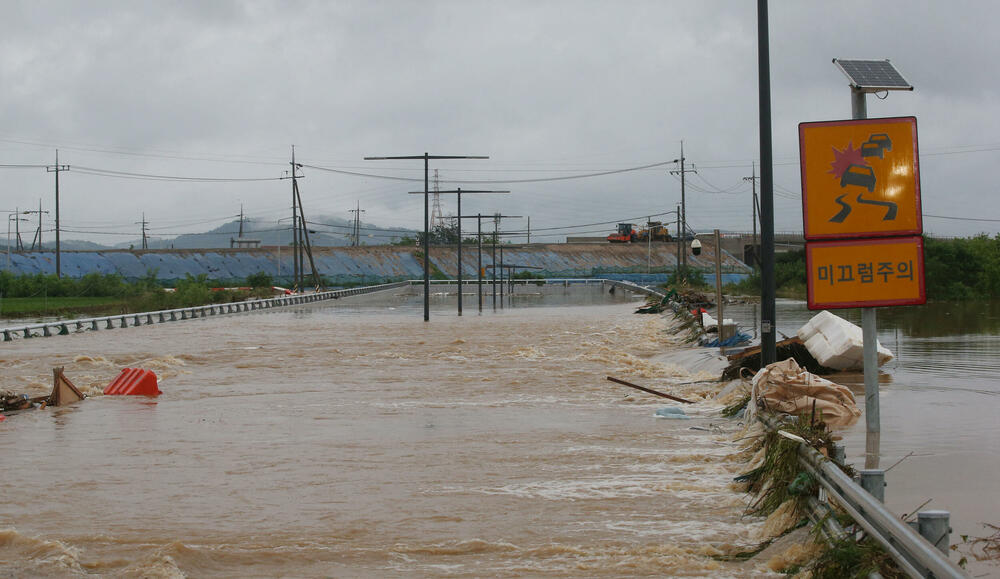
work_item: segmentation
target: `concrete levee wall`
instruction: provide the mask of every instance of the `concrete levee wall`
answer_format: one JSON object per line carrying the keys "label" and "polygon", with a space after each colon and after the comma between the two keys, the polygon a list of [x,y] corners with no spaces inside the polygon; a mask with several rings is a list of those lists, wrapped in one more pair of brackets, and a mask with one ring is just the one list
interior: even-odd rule
{"label": "concrete levee wall", "polygon": [[[250,249],[65,251],[60,254],[60,265],[63,276],[80,277],[88,273],[119,274],[128,279],[137,279],[155,273],[157,279],[168,283],[190,276],[206,275],[210,279],[228,283],[239,283],[250,275],[262,272],[268,273],[279,283],[292,277],[294,256],[288,247],[265,247]],[[670,272],[676,268],[676,245],[672,243],[655,243],[648,246],[643,244],[554,244],[504,245],[503,264],[537,268],[529,271],[552,277],[585,277],[616,273]],[[313,256],[317,271],[331,284],[366,284],[421,278],[423,274],[422,249],[417,246],[314,247]],[[11,253],[9,265],[4,268],[14,274],[55,274],[55,253],[51,251],[35,252]],[[436,277],[455,278],[458,263],[456,246],[438,246],[430,249],[431,272]],[[477,275],[478,255],[475,244],[462,247],[462,275],[470,279]],[[706,243],[700,256],[687,255],[689,266],[714,272],[714,248]],[[723,252],[723,270],[730,273],[748,273],[748,267],[728,253]],[[488,274],[493,263],[492,246],[483,246],[482,263]],[[495,259],[500,263],[500,246]]]}

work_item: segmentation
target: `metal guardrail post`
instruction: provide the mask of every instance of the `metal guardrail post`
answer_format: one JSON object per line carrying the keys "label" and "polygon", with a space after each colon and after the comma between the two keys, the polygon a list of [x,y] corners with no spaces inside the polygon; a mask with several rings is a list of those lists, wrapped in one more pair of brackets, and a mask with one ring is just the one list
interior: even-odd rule
{"label": "metal guardrail post", "polygon": [[860,483],[862,488],[878,500],[884,503],[885,490],[885,471],[880,469],[865,469],[860,471]]}
{"label": "metal guardrail post", "polygon": [[918,513],[918,531],[920,535],[937,548],[947,557],[950,547],[950,515],[949,511],[939,510],[927,510]]}

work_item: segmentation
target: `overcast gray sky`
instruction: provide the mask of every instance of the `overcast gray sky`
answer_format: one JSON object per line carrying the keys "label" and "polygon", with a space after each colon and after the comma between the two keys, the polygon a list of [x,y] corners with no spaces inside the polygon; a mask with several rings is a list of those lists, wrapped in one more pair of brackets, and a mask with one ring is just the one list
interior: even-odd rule
{"label": "overcast gray sky", "polygon": [[[686,159],[699,173],[688,175],[687,220],[695,230],[751,230],[750,165],[759,158],[756,2],[745,1],[263,1],[4,1],[0,28],[0,164],[54,164],[55,148],[71,170],[60,175],[63,239],[87,239],[109,244],[137,237],[143,212],[155,236],[205,230],[231,220],[243,204],[249,216],[271,220],[290,214],[289,181],[167,181],[117,177],[110,172],[219,179],[274,179],[287,169],[293,143],[300,163],[352,172],[421,179],[420,161],[363,161],[364,156],[421,154],[490,155],[489,161],[434,161],[443,187],[511,189],[511,196],[464,196],[463,211],[531,216],[531,230],[621,220],[670,211],[680,202],[680,184],[668,166],[591,178],[527,183],[472,183],[570,176],[660,163],[678,158],[682,139]],[[994,2],[868,1],[812,2],[771,0],[770,43],[777,231],[802,231],[797,123],[851,117],[847,80],[831,62],[832,58],[888,58],[917,89],[868,100],[869,117],[913,115],[918,119],[925,232],[944,236],[1000,232],[1000,204],[990,171],[1000,157],[1000,105],[996,72],[1000,49],[989,30],[1000,11]],[[305,167],[300,185],[307,215],[342,216],[359,201],[366,221],[387,227],[422,227],[422,201],[406,192],[423,189],[422,183],[345,175]],[[53,175],[42,168],[1,168],[0,209],[54,209]],[[607,234],[611,225],[575,229],[576,233]],[[443,196],[445,214],[455,212],[453,196]],[[524,221],[511,220],[504,228],[524,229]]]}

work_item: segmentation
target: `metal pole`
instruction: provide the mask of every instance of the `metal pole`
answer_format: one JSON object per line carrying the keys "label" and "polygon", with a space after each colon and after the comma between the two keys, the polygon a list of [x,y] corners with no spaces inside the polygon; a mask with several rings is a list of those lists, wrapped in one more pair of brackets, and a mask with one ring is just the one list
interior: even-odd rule
{"label": "metal pole", "polygon": [[752,243],[752,266],[755,267],[759,264],[759,259],[757,241],[757,196],[756,183],[755,164],[752,164],[752,174],[750,178],[752,186],[752,226],[753,230]]}
{"label": "metal pole", "polygon": [[680,207],[678,204],[676,215],[677,230],[678,234],[676,241],[676,253],[677,251],[675,274],[675,283],[680,283],[681,254],[684,250],[683,247],[685,243],[682,236],[680,234]]}
{"label": "metal pole", "polygon": [[493,305],[493,309],[496,310],[497,304],[496,272],[496,246],[498,226],[499,218],[495,216],[494,221],[495,226],[492,243],[491,268],[491,278]]}
{"label": "metal pole", "polygon": [[[685,173],[684,168],[685,160],[683,150],[683,141],[681,141],[681,153],[680,157],[681,171],[681,233],[680,237],[683,243],[686,239],[686,233],[687,229],[686,222],[685,184]],[[686,281],[687,273],[687,253],[686,250],[682,252],[683,268],[683,277]]]}
{"label": "metal pole", "polygon": [[55,153],[55,233],[56,255],[56,272],[57,278],[61,278],[60,231],[60,217],[59,184],[59,177],[60,169],[58,157],[58,149]]}
{"label": "metal pole", "polygon": [[761,180],[761,240],[763,261],[761,277],[761,358],[762,366],[776,362],[776,321],[774,255],[773,163],[772,156],[771,110],[768,19],[767,0],[758,0],[758,59],[760,158],[762,167]]}
{"label": "metal pole", "polygon": [[716,287],[717,317],[717,334],[720,350],[722,350],[722,342],[725,338],[724,327],[724,314],[721,275],[721,238],[719,229],[714,229],[715,253],[715,267]]}
{"label": "metal pole", "polygon": [[293,291],[298,291],[300,287],[299,241],[298,224],[297,196],[295,194],[295,181],[296,177],[295,164],[295,156],[294,145],[292,145],[291,173],[292,179],[292,199],[293,203],[292,208],[293,213],[292,218],[292,237],[293,259]]}
{"label": "metal pole", "polygon": [[462,316],[463,310],[463,306],[462,302],[463,298],[462,271],[463,267],[462,258],[462,231],[461,224],[462,220],[461,201],[461,189],[457,188],[457,206],[458,216],[457,220],[458,242],[457,259],[458,263],[457,267],[458,297],[458,316]]}
{"label": "metal pole", "polygon": [[[863,355],[864,367],[866,430],[866,457],[865,466],[869,469],[875,469],[879,466],[880,443],[880,418],[877,349],[877,317],[875,307],[862,308]],[[863,119],[867,118],[865,93],[852,87],[851,95],[852,119]]]}
{"label": "metal pole", "polygon": [[428,205],[429,191],[429,182],[428,178],[429,166],[429,156],[426,151],[424,154],[425,176],[424,181],[425,186],[424,191],[424,322],[429,321],[429,297],[430,289],[429,266],[429,209]]}
{"label": "metal pole", "polygon": [[503,246],[501,241],[500,246],[500,263],[499,277],[500,287],[500,306],[502,310],[504,307],[504,278],[503,255]]}
{"label": "metal pole", "polygon": [[478,253],[477,276],[478,311],[481,313],[483,308],[482,281],[483,283],[482,249],[481,214],[477,214],[477,245]]}
{"label": "metal pole", "polygon": [[651,219],[651,215],[647,219],[647,274],[651,274],[651,243],[652,233],[650,225]]}

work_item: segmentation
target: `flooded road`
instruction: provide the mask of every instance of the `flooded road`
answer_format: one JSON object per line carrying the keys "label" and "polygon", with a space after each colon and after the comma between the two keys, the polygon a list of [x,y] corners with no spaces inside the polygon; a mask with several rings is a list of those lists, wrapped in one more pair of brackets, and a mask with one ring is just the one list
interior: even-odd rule
{"label": "flooded road", "polygon": [[[633,316],[634,302],[595,289],[526,291],[512,300],[521,307],[475,315],[475,296],[467,296],[465,317],[455,317],[453,298],[435,297],[430,324],[423,322],[414,292],[352,298],[280,310],[5,343],[0,350],[0,374],[5,388],[40,395],[49,391],[53,366],[66,366],[65,374],[93,398],[69,407],[21,413],[0,424],[0,576],[224,577],[597,576],[765,576],[768,572],[735,567],[711,557],[752,545],[761,522],[740,520],[745,498],[730,489],[731,478],[740,471],[727,436],[703,430],[722,423],[710,400],[686,408],[692,421],[656,419],[659,399],[630,393],[604,379],[613,375],[700,401],[718,386],[689,383],[707,377],[653,359],[676,344],[660,316]],[[101,396],[100,391],[125,366],[154,369],[164,394],[156,399]]]}

